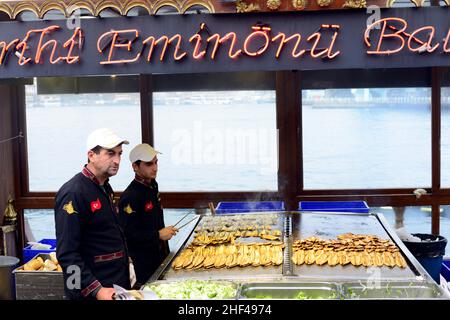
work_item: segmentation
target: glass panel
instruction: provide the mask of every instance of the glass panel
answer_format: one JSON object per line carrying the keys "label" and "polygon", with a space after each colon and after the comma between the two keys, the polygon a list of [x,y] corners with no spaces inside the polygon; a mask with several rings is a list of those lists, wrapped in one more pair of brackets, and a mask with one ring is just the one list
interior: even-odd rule
{"label": "glass panel", "polygon": [[21,21],[35,21],[39,20],[39,18],[34,12],[27,10],[25,10],[18,14],[16,20]]}
{"label": "glass panel", "polygon": [[127,16],[144,16],[149,15],[149,13],[146,8],[139,6],[137,6],[128,11]]}
{"label": "glass panel", "polygon": [[399,7],[416,7],[412,1],[408,0],[398,0],[393,3],[392,7],[398,8]]}
{"label": "glass panel", "polygon": [[417,206],[399,207],[394,208],[389,206],[385,207],[375,207],[371,208],[371,211],[383,214],[386,219],[391,226],[395,229],[404,228],[406,232],[411,233],[424,233],[428,234],[431,233],[431,206],[425,206],[421,207]]}
{"label": "glass panel", "polygon": [[55,10],[50,10],[46,12],[43,18],[43,19],[48,20],[61,20],[66,18],[64,14],[64,13],[59,10],[53,9]]}
{"label": "glass panel", "polygon": [[431,185],[431,90],[427,88],[397,88],[379,89],[343,89],[309,90],[303,91],[303,153],[304,183],[305,189],[363,189],[386,188],[426,187]]}
{"label": "glass panel", "polygon": [[444,188],[450,188],[450,68],[447,68],[446,72],[444,72],[443,79],[443,86],[441,89],[441,186]]}
{"label": "glass panel", "polygon": [[169,5],[165,5],[165,6],[160,7],[156,13],[158,15],[164,15],[175,14],[179,14],[178,10],[174,7]]}
{"label": "glass panel", "polygon": [[[43,239],[56,239],[54,216],[54,211],[50,209],[26,209],[24,212],[25,219],[31,231],[31,235],[27,232],[28,241],[39,241]],[[164,218],[166,226],[173,225],[181,219],[186,213],[191,212],[191,214],[182,220],[176,227],[180,227],[191,220],[195,215],[193,209],[164,209]],[[180,229],[179,233],[168,242],[171,249],[175,249],[179,243],[185,240],[189,233],[191,226],[190,224]]]}
{"label": "glass panel", "polygon": [[[418,233],[431,234],[431,218],[432,220],[431,206],[424,206],[422,207],[402,207],[396,208],[396,212],[392,207],[385,207],[373,208],[374,212],[382,213],[390,224],[394,229],[404,227],[406,232],[411,233]],[[440,206],[440,235],[444,236],[448,241],[450,238],[450,206]],[[446,256],[450,256],[450,249],[448,244],[446,247]]]}
{"label": "glass panel", "polygon": [[[176,250],[177,246],[182,244],[189,235],[194,222],[188,223],[196,216],[194,209],[164,209],[164,220],[166,226],[174,225],[179,222],[176,226],[177,228],[181,228],[176,236],[169,240],[169,246],[171,250]],[[191,213],[187,216],[184,218],[187,213]],[[183,218],[182,221],[179,220]]]}
{"label": "glass panel", "polygon": [[[39,241],[43,239],[56,239],[55,226],[54,214],[54,210],[46,209],[24,209],[25,225],[25,232],[28,241]],[[27,225],[29,228],[28,230]]]}
{"label": "glass panel", "polygon": [[155,148],[162,153],[159,157],[158,183],[162,191],[186,191],[277,190],[277,141],[275,91],[227,91],[223,92],[169,92],[153,93]]}
{"label": "glass panel", "polygon": [[0,13],[0,21],[6,21],[10,20],[9,16],[4,12],[2,10]]}
{"label": "glass panel", "polygon": [[26,110],[28,158],[30,191],[56,191],[69,179],[78,172],[87,161],[86,140],[89,133],[98,128],[109,127],[119,135],[130,141],[130,145],[125,145],[121,166],[118,175],[109,180],[115,191],[124,190],[134,176],[128,157],[129,152],[133,146],[141,142],[140,98],[138,93],[76,94],[38,95],[35,80],[35,85],[26,85]]}
{"label": "glass panel", "polygon": [[209,10],[207,8],[202,5],[192,5],[194,6],[190,6],[186,11],[185,14],[194,14],[209,13]]}

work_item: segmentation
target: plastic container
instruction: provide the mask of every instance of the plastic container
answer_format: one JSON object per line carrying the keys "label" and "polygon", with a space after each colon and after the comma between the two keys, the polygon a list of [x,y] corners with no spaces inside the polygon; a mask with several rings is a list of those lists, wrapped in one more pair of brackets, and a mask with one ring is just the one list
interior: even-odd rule
{"label": "plastic container", "polygon": [[441,274],[447,282],[450,282],[450,260],[444,260],[443,259],[442,264]]}
{"label": "plastic container", "polygon": [[285,209],[283,201],[261,201],[259,202],[219,202],[215,210],[217,214],[242,213],[251,212],[276,211],[284,211]]}
{"label": "plastic container", "polygon": [[38,243],[47,244],[47,245],[51,245],[51,249],[31,249],[32,245],[30,245],[26,246],[23,250],[23,259],[24,263],[28,262],[38,254],[41,253],[45,253],[47,254],[55,251],[56,249],[56,239],[43,239],[38,242]]}
{"label": "plastic container", "polygon": [[15,281],[13,271],[16,268],[20,261],[18,258],[9,256],[0,256],[0,300],[15,300],[15,284],[14,286]]}
{"label": "plastic container", "polygon": [[430,234],[426,234],[416,233],[412,236],[418,237],[423,241],[419,242],[402,241],[409,250],[410,250],[413,255],[419,262],[429,274],[439,285],[440,282],[440,274],[442,267],[442,263],[445,252],[445,248],[447,243],[447,239],[442,236],[437,236]]}
{"label": "plastic container", "polygon": [[369,213],[370,209],[365,201],[303,201],[299,203],[299,211],[311,211],[332,212],[346,212],[365,213]]}

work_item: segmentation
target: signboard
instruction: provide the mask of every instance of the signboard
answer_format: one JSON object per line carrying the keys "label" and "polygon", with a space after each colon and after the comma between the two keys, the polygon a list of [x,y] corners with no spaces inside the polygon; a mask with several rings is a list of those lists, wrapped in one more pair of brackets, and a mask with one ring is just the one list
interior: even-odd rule
{"label": "signboard", "polygon": [[385,9],[375,16],[363,10],[250,14],[230,14],[216,15],[210,14],[153,16],[83,19],[74,24],[65,20],[51,21],[19,22],[0,22],[0,78],[48,76],[124,74],[187,73],[205,72],[342,69],[363,68],[394,68],[450,66],[450,29],[449,8],[441,7],[418,9],[409,8]]}

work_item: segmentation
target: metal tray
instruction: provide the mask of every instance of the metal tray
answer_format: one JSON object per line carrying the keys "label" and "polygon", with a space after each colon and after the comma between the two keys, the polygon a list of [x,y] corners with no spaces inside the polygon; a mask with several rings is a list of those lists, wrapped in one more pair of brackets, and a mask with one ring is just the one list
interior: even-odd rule
{"label": "metal tray", "polygon": [[436,284],[432,283],[404,282],[388,282],[372,283],[371,285],[367,285],[360,283],[346,283],[342,284],[342,293],[344,299],[406,299],[404,300],[413,299],[415,300],[420,299],[449,299]]}
{"label": "metal tray", "polygon": [[[163,280],[190,279],[238,279],[236,280],[246,279],[250,276],[258,278],[271,278],[283,275],[283,265],[262,267],[252,267],[254,266],[214,269],[216,268],[187,270],[183,269],[177,270],[172,269],[171,266],[172,260],[193,241],[195,233],[193,231],[186,242],[178,250],[171,260],[166,266],[158,279]],[[248,217],[260,215],[275,215],[277,218],[277,224],[272,226],[272,229],[277,229],[282,232],[281,239],[284,243],[285,231],[285,216],[284,212],[279,213],[273,212],[258,212],[254,213],[248,213],[245,215],[229,215],[219,216],[221,215],[203,217],[195,228],[196,229],[203,227],[204,223],[203,218],[212,219],[230,219],[234,217],[239,220]],[[260,242],[264,242],[268,241],[258,238],[243,238],[241,239],[236,239],[236,243]]]}
{"label": "metal tray", "polygon": [[[291,241],[307,238],[313,236],[325,239],[335,239],[338,235],[350,232],[356,234],[366,234],[375,235],[385,239],[390,239],[398,245],[391,235],[382,224],[377,215],[371,214],[354,213],[296,212],[291,213],[292,221],[292,234]],[[292,263],[292,273],[300,278],[336,280],[366,280],[374,277],[378,277],[384,280],[415,280],[419,274],[415,268],[411,268],[412,264],[400,246],[399,246],[404,257],[408,264],[408,268],[371,267],[356,267],[352,265],[341,266],[315,265],[303,265],[299,266]]]}
{"label": "metal tray", "polygon": [[[188,299],[198,299],[202,300],[207,299],[216,299],[233,300],[237,299],[239,290],[239,283],[234,281],[212,280],[196,280],[191,279],[187,280],[162,280],[148,283],[141,288],[142,292],[151,292],[154,299],[163,300]],[[205,287],[205,284],[231,285],[235,290],[235,294],[231,297],[227,298],[218,298],[213,295],[203,295],[209,291],[203,291]],[[173,293],[165,297],[159,298],[156,292],[150,289],[150,285],[160,289],[165,286],[176,286],[180,288],[185,284],[189,284],[189,288],[194,288],[192,291],[188,290],[180,290],[175,297]],[[221,293],[214,288],[212,288],[211,294],[219,294]]]}
{"label": "metal tray", "polygon": [[327,282],[305,282],[301,283],[289,282],[278,282],[276,283],[245,283],[241,285],[239,292],[239,299],[288,299],[293,300],[316,299],[340,299],[340,292],[339,287],[335,284]]}
{"label": "metal tray", "polygon": [[[216,225],[220,223],[225,224],[231,224],[256,225],[265,225],[269,222],[275,222],[275,224],[271,224],[272,229],[279,229],[284,235],[284,228],[285,216],[284,212],[250,212],[243,214],[212,215],[203,216],[201,220],[195,229],[196,233],[199,230],[204,228],[209,225]],[[253,237],[251,238],[237,238],[235,242],[262,242],[267,240]]]}

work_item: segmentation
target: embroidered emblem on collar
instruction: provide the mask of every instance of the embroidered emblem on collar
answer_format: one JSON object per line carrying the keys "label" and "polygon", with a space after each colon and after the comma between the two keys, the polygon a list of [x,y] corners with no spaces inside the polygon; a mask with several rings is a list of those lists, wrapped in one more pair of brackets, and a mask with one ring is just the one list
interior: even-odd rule
{"label": "embroidered emblem on collar", "polygon": [[91,208],[91,210],[93,213],[98,210],[100,210],[102,206],[100,200],[99,201],[98,197],[96,201],[92,201],[90,204]]}
{"label": "embroidered emblem on collar", "polygon": [[131,213],[135,212],[132,208],[130,204],[128,204],[124,209],[124,210],[127,214],[131,214]]}
{"label": "embroidered emblem on collar", "polygon": [[153,208],[153,204],[151,201],[146,204],[145,205],[145,211],[147,211],[147,212],[152,210]]}
{"label": "embroidered emblem on collar", "polygon": [[69,201],[68,203],[63,206],[63,210],[65,210],[69,215],[74,213],[78,213],[78,212],[74,210],[74,208],[72,204],[72,201]]}

